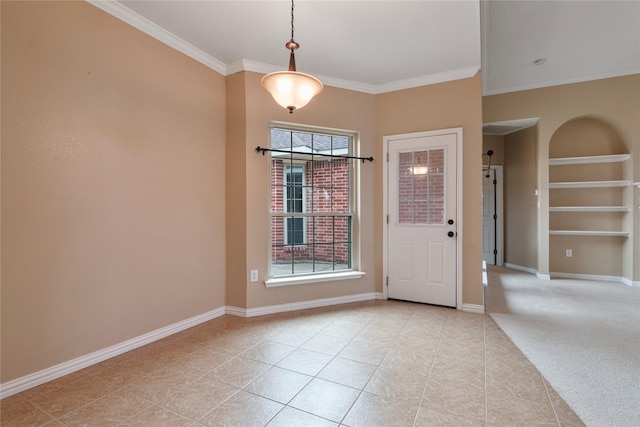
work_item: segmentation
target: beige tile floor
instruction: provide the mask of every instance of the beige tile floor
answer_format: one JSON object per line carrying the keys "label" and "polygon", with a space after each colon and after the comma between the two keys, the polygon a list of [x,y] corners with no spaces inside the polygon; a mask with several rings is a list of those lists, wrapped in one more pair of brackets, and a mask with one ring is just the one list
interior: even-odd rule
{"label": "beige tile floor", "polygon": [[1,425],[6,426],[188,426],[436,426],[440,425],[517,426],[566,426],[583,425],[581,421],[499,328],[489,316],[461,312],[451,309],[394,301],[371,301],[251,318],[224,316],[78,372],[1,400]]}

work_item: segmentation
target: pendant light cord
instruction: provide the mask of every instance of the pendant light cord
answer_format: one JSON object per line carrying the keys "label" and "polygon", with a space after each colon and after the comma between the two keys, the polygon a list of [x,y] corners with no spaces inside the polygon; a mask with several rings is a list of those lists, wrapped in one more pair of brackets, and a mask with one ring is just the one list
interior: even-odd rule
{"label": "pendant light cord", "polygon": [[291,42],[295,43],[294,40],[294,0],[292,0],[291,3]]}

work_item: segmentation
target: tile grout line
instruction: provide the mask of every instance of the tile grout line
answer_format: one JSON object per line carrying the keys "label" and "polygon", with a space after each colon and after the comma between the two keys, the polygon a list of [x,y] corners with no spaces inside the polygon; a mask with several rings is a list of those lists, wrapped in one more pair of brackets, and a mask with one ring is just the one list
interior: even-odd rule
{"label": "tile grout line", "polygon": [[440,333],[440,336],[438,340],[438,344],[436,347],[433,358],[425,384],[418,406],[418,410],[414,419],[414,427],[417,420],[417,416],[420,408],[422,407],[421,404],[425,396],[426,391],[433,371],[440,348],[442,341],[446,328],[449,323],[451,315],[452,314],[448,313],[444,324]]}
{"label": "tile grout line", "polygon": [[[318,331],[314,332],[314,335],[310,337],[300,344],[296,346],[296,350],[301,349],[315,352],[331,356],[331,358],[316,374],[312,376],[311,380],[296,393],[287,403],[283,404],[283,408],[270,419],[265,426],[275,419],[285,408],[289,408],[309,414],[316,417],[324,419],[331,422],[336,422],[334,421],[316,414],[288,405],[315,379],[325,381],[351,388],[355,390],[355,388],[331,381],[320,378],[318,376],[322,370],[338,357],[341,351],[354,341],[357,336],[371,321],[371,319],[367,320],[367,324],[358,329],[358,331],[344,346],[340,351],[335,354],[329,354],[318,351],[306,349],[302,347],[307,342],[321,334],[332,324],[336,322],[340,317],[334,319],[328,324]],[[337,424],[341,425],[347,415],[364,390],[364,388],[360,390],[358,395],[345,414]],[[293,370],[277,366],[271,364],[272,368],[277,367],[292,372],[304,375],[308,375]],[[324,335],[330,336],[334,338],[342,338],[335,335],[325,333]],[[288,357],[288,354],[278,361],[278,363]],[[252,380],[249,384],[259,378],[259,376]],[[269,400],[273,400],[259,395],[258,396]],[[289,355],[295,351],[294,349]],[[276,402],[281,404],[281,402]]]}
{"label": "tile grout line", "polygon": [[[355,404],[362,395],[364,393],[365,389],[375,374],[386,357],[386,353],[385,356],[376,367],[376,368],[367,381],[359,391],[358,396],[354,400],[341,419],[338,423],[338,426],[342,426],[345,420],[349,413],[353,408]],[[335,360],[342,351],[350,344],[355,341],[356,337],[368,326],[372,323],[373,316],[369,316],[366,325],[359,329],[358,333],[354,335],[349,342],[345,345],[341,351],[336,354],[332,360]],[[352,360],[351,358],[347,360]],[[365,363],[364,361],[360,363]]]}
{"label": "tile grout line", "polygon": [[562,426],[561,425],[558,414],[552,400],[548,389],[548,385],[547,382],[544,377],[540,374],[541,379],[543,383],[544,389],[545,387],[545,392],[549,401],[549,403],[553,411],[555,417],[558,424],[558,427]]}

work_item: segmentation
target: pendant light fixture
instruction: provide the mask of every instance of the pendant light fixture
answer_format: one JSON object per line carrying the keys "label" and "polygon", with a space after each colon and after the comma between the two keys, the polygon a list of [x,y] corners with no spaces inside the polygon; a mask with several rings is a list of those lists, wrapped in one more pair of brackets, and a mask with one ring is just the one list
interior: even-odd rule
{"label": "pendant light fixture", "polygon": [[321,92],[323,88],[323,84],[316,78],[308,74],[297,72],[296,69],[294,51],[300,47],[298,43],[294,41],[294,0],[291,1],[291,40],[284,45],[290,52],[289,71],[272,72],[263,77],[261,81],[262,86],[269,92],[277,103],[283,107],[288,109],[291,114],[296,109],[304,107],[313,97]]}

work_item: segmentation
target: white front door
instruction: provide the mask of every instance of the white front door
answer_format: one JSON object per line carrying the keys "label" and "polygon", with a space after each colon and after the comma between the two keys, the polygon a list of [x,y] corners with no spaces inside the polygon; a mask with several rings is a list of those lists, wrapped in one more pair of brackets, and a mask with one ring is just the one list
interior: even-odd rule
{"label": "white front door", "polygon": [[388,203],[387,251],[388,293],[389,298],[456,307],[457,293],[457,253],[456,238],[457,220],[457,188],[456,159],[457,141],[461,134],[455,131],[435,132],[386,138],[388,149]]}

